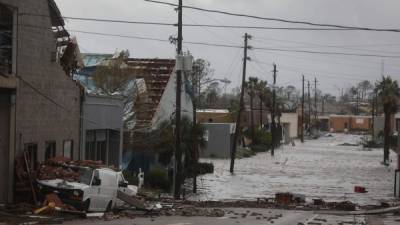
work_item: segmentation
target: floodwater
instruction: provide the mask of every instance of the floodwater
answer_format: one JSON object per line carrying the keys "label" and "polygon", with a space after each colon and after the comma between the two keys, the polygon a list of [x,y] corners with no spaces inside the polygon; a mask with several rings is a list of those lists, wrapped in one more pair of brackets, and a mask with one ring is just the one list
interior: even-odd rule
{"label": "floodwater", "polygon": [[[214,159],[205,159],[201,161],[212,162],[216,168],[214,174],[210,174],[200,177],[198,182],[199,192],[196,196],[191,198],[195,200],[217,200],[250,199],[268,197],[273,197],[276,192],[290,192],[298,194],[304,194],[309,201],[315,198],[321,198],[327,201],[342,201],[347,200],[364,205],[371,204],[378,204],[380,200],[392,199],[394,189],[394,172],[396,163],[395,154],[391,152],[392,164],[388,167],[382,165],[383,149],[364,149],[360,146],[338,146],[344,143],[357,144],[362,136],[339,134],[334,133],[332,137],[323,137],[317,140],[309,140],[304,143],[296,142],[296,146],[283,146],[275,152],[275,157],[271,157],[270,153],[260,153],[251,158],[236,160],[234,176],[229,173],[230,160]],[[365,186],[369,193],[354,193],[354,186]]]}

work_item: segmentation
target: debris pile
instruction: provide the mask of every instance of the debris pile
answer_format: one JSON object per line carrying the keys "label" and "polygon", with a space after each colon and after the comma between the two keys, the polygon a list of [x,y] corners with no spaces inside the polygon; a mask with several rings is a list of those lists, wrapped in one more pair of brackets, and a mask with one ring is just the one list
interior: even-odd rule
{"label": "debris pile", "polygon": [[191,217],[196,216],[217,217],[222,217],[225,215],[225,211],[221,209],[215,208],[201,208],[189,205],[185,205],[183,206],[179,206],[175,208],[163,210],[161,210],[160,215],[171,216],[182,216]]}
{"label": "debris pile", "polygon": [[59,195],[52,193],[54,194],[50,194],[46,195],[46,197],[42,205],[42,207],[37,209],[32,212],[37,215],[51,215],[55,214],[56,211],[77,211],[74,207],[63,203],[61,199],[57,196]]}
{"label": "debris pile", "polygon": [[[37,179],[41,180],[62,179],[71,182],[79,182],[79,176],[78,168],[82,167],[97,168],[102,168],[107,167],[100,161],[85,160],[77,161],[73,161],[68,158],[64,157],[56,157],[48,160],[41,164],[39,169],[37,173]],[[115,168],[108,167],[110,168],[115,170]]]}

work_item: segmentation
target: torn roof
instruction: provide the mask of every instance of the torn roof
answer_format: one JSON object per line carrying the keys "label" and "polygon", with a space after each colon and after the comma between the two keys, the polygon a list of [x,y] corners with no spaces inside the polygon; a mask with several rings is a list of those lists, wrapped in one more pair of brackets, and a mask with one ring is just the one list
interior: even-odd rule
{"label": "torn roof", "polygon": [[50,13],[50,17],[52,24],[52,26],[58,27],[59,26],[65,26],[65,23],[60,11],[57,5],[54,0],[48,0],[49,9]]}
{"label": "torn roof", "polygon": [[[129,95],[125,93],[124,95],[131,99],[126,104],[127,109],[124,112],[124,117],[125,125],[129,130],[138,129],[146,129],[152,127],[152,122],[159,105],[159,103],[166,88],[175,67],[175,59],[125,58],[124,63],[129,68],[141,71],[140,74],[136,74],[132,80],[134,85],[126,84],[126,91]],[[83,60],[85,67],[79,71],[79,75],[86,77],[91,77],[95,71],[97,66],[108,64],[105,62],[112,60],[113,54],[82,54]],[[82,82],[87,88],[96,93],[98,92],[91,79],[83,78]],[[134,94],[130,93],[134,90]]]}
{"label": "torn roof", "polygon": [[88,53],[84,53],[86,54],[82,54],[84,65],[86,67],[98,66],[101,63],[105,60],[109,59],[114,55],[110,54],[104,54]]}
{"label": "torn roof", "polygon": [[134,101],[136,117],[135,129],[148,128],[152,128],[152,121],[159,105],[162,96],[166,88],[171,75],[174,69],[175,65],[175,59],[153,59],[133,58],[129,58],[124,61],[131,68],[143,70],[143,74],[137,77],[143,78],[145,81],[147,93],[144,95],[139,95]]}

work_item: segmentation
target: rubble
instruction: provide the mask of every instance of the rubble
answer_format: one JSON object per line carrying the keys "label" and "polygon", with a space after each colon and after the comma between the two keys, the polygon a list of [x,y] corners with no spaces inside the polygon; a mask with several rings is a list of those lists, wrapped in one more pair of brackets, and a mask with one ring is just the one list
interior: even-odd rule
{"label": "rubble", "polygon": [[[40,167],[37,173],[37,179],[42,180],[62,179],[71,182],[79,182],[79,173],[76,168],[82,167],[97,168],[102,168],[106,167],[109,168],[100,161],[86,160],[77,161],[73,161],[68,158],[60,156],[62,157],[57,157],[49,159],[40,165]],[[116,168],[111,168],[114,169]]]}
{"label": "rubble", "polygon": [[52,193],[54,194],[50,194],[46,195],[46,197],[41,208],[34,210],[33,213],[37,215],[44,215],[42,214],[50,215],[54,215],[55,213],[55,211],[71,211],[69,212],[77,211],[74,207],[63,203],[61,199],[57,196],[59,195]]}
{"label": "rubble", "polygon": [[292,193],[291,193],[285,192],[287,193],[276,193],[275,198],[276,204],[281,205],[289,205],[294,202],[294,197]]}
{"label": "rubble", "polygon": [[160,211],[160,215],[171,216],[182,216],[191,217],[196,216],[217,217],[222,217],[225,215],[225,211],[221,209],[217,208],[201,208],[189,205],[185,205],[187,206],[181,206],[175,209],[169,209]]}

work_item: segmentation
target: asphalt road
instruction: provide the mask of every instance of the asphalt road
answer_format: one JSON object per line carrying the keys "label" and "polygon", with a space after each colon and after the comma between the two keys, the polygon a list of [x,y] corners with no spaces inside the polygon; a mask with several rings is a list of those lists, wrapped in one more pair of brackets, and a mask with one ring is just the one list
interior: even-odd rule
{"label": "asphalt road", "polygon": [[92,225],[90,224],[103,225],[207,225],[211,224],[220,225],[230,225],[234,224],[247,225],[264,225],[269,224],[280,225],[317,224],[324,225],[345,223],[349,224],[355,221],[357,222],[353,224],[364,224],[365,220],[365,216],[352,217],[354,216],[340,216],[322,215],[309,211],[292,211],[268,209],[226,209],[226,216],[217,218],[213,217],[188,217],[174,216],[166,217],[166,216],[150,218],[141,218],[129,219],[123,218],[110,221],[106,221],[99,219],[95,219],[65,222],[66,225],[85,224]]}

